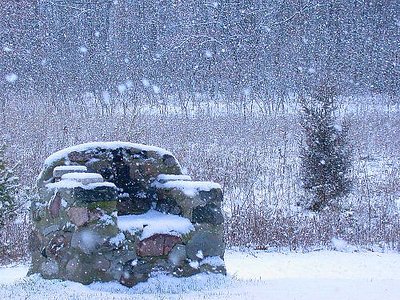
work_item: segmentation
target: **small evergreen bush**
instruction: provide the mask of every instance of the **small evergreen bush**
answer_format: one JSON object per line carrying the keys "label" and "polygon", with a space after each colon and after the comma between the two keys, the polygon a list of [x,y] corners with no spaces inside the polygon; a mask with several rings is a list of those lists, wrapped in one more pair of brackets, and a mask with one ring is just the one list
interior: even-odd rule
{"label": "small evergreen bush", "polygon": [[15,216],[17,208],[18,208],[17,203],[16,196],[18,185],[18,178],[14,174],[13,169],[7,166],[4,155],[5,145],[0,146],[0,228],[3,227],[6,222]]}

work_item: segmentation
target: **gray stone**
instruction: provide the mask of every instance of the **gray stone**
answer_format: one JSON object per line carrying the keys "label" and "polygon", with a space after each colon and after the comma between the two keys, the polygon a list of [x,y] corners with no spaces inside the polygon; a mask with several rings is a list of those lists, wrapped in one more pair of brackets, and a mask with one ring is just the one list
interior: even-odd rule
{"label": "gray stone", "polygon": [[36,250],[41,248],[43,244],[43,240],[44,238],[38,231],[34,230],[30,233],[29,238],[29,250],[32,252],[36,251]]}
{"label": "gray stone", "polygon": [[92,189],[87,189],[79,187],[74,188],[73,191],[74,195],[74,199],[78,202],[82,203],[87,202],[92,202],[113,201],[117,201],[118,197],[118,194],[115,188],[111,187],[104,186],[100,186]]}
{"label": "gray stone", "polygon": [[175,268],[174,275],[180,277],[187,277],[192,276],[196,274],[200,273],[200,268],[194,268],[194,267],[190,265],[188,261],[185,261],[182,266]]}
{"label": "gray stone", "polygon": [[[90,210],[88,211],[100,211],[103,217],[104,214],[113,215],[113,213],[117,213],[117,201],[97,201],[95,202],[90,202],[86,203],[86,207]],[[102,222],[103,221],[100,217],[100,221]],[[90,220],[90,215],[89,218]]]}
{"label": "gray stone", "polygon": [[182,209],[181,208],[174,199],[170,198],[163,198],[165,199],[160,199],[157,201],[157,205],[156,207],[158,211],[165,213],[179,215],[182,213]]}
{"label": "gray stone", "polygon": [[140,194],[136,196],[135,194],[125,194],[127,193],[121,195],[117,203],[118,215],[141,214],[147,212],[151,207],[152,201],[151,197],[149,197],[146,193]]}
{"label": "gray stone", "polygon": [[200,271],[203,273],[215,273],[225,275],[227,274],[225,266],[215,266],[207,264],[204,264],[200,265]]}
{"label": "gray stone", "polygon": [[108,260],[103,256],[97,256],[93,258],[93,268],[100,271],[106,272],[111,266],[111,262]]}
{"label": "gray stone", "polygon": [[90,254],[96,251],[97,248],[105,242],[101,236],[96,232],[93,230],[89,229],[85,229],[83,230],[74,232],[72,236],[71,245],[73,248],[77,248],[81,250],[82,252],[86,254]]}
{"label": "gray stone", "polygon": [[65,188],[61,188],[57,190],[57,192],[60,196],[63,201],[68,205],[72,205],[75,201],[75,199],[73,193],[73,189]]}
{"label": "gray stone", "polygon": [[103,271],[106,266],[107,262],[103,261],[99,264],[96,263],[97,256],[90,256],[78,255],[66,263],[64,279],[69,280],[76,281],[80,282],[84,284],[89,284],[95,281],[109,281],[113,280],[111,274],[107,272],[109,270]]}
{"label": "gray stone", "polygon": [[99,173],[100,174],[106,179],[108,179],[108,177],[103,176],[111,173],[112,166],[112,162],[108,160],[94,158],[92,159],[91,159],[85,164],[89,172]]}
{"label": "gray stone", "polygon": [[85,166],[81,166],[70,165],[66,166],[58,166],[54,168],[53,173],[53,177],[57,179],[57,178],[61,178],[64,174],[76,172],[78,173],[82,173],[87,172],[87,168]]}
{"label": "gray stone", "polygon": [[168,256],[168,260],[175,266],[179,266],[183,265],[183,264],[186,259],[186,246],[181,244],[178,244],[174,246],[174,247],[171,251]]}
{"label": "gray stone", "polygon": [[119,281],[120,280],[123,273],[123,271],[124,267],[122,263],[116,260],[112,260],[114,261],[111,261],[111,266],[109,270],[108,271],[111,276],[112,276],[113,280]]}
{"label": "gray stone", "polygon": [[46,236],[50,234],[59,230],[59,225],[57,224],[53,224],[55,225],[51,225],[47,227],[42,230],[43,235]]}
{"label": "gray stone", "polygon": [[191,181],[191,177],[188,175],[182,175],[164,174],[161,174],[156,177],[157,182],[158,182],[162,184],[167,182],[170,181]]}
{"label": "gray stone", "polygon": [[210,203],[204,206],[199,206],[193,209],[192,216],[192,222],[197,223],[206,223],[216,225],[223,224],[224,220],[220,207],[212,203]]}
{"label": "gray stone", "polygon": [[186,246],[187,257],[192,260],[198,260],[200,251],[204,257],[209,256],[218,256],[223,257],[225,248],[225,245],[223,239],[222,232],[217,234],[211,230],[202,230],[194,233],[192,237],[188,242]]}
{"label": "gray stone", "polygon": [[213,203],[218,205],[222,202],[223,198],[223,194],[221,189],[219,188],[214,188],[207,191],[199,191],[199,195],[202,201],[206,203]]}
{"label": "gray stone", "polygon": [[69,245],[71,238],[71,233],[66,233],[62,234],[57,234],[51,238],[46,248],[46,255],[53,257],[56,259],[62,257],[66,249]]}
{"label": "gray stone", "polygon": [[141,261],[137,262],[129,262],[124,266],[122,274],[119,280],[120,283],[126,286],[131,287],[137,284],[137,283],[146,281],[149,277],[151,272],[152,272],[153,267],[151,264]]}
{"label": "gray stone", "polygon": [[43,275],[47,278],[53,278],[53,276],[57,274],[59,270],[59,266],[58,265],[55,261],[48,259],[41,264],[41,270]]}
{"label": "gray stone", "polygon": [[118,256],[114,256],[114,260],[118,260],[121,264],[125,264],[129,261],[133,261],[137,259],[138,258],[136,252],[130,251],[121,251]]}
{"label": "gray stone", "polygon": [[78,258],[75,257],[68,261],[68,262],[66,266],[66,271],[68,275],[68,277],[72,277],[70,276],[75,273],[78,267],[79,263],[79,262]]}
{"label": "gray stone", "polygon": [[40,203],[33,203],[31,209],[32,220],[37,223],[41,221],[46,218],[46,207],[44,204]]}
{"label": "gray stone", "polygon": [[167,154],[165,155],[164,155],[162,159],[163,159],[163,163],[168,167],[174,167],[176,164],[176,159],[172,156]]}
{"label": "gray stone", "polygon": [[164,205],[165,207],[169,207],[176,202],[181,214],[185,217],[191,219],[192,215],[192,211],[194,207],[201,206],[208,204],[200,198],[199,195],[187,195],[181,190],[175,187],[169,188],[161,187],[163,188],[157,188],[156,193],[157,191],[157,197],[159,205],[160,206]]}
{"label": "gray stone", "polygon": [[75,172],[71,173],[67,173],[61,176],[61,181],[73,181],[84,184],[85,185],[104,182],[104,180],[101,174],[95,173],[78,172]]}

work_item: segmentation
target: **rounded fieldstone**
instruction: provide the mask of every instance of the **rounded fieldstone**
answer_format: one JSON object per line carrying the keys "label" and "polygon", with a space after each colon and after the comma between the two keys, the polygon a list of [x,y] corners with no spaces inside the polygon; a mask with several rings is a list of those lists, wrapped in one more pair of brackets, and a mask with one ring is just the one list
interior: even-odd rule
{"label": "rounded fieldstone", "polygon": [[221,189],[219,188],[213,188],[208,191],[199,191],[199,195],[203,202],[208,203],[220,204],[222,202],[223,198],[223,194]]}
{"label": "rounded fieldstone", "polygon": [[206,223],[214,225],[218,225],[223,223],[224,222],[224,218],[220,208],[216,205],[212,203],[210,203],[204,206],[199,206],[193,209],[192,216],[192,222],[197,223]]}
{"label": "rounded fieldstone", "polygon": [[151,256],[164,256],[169,254],[173,247],[177,244],[181,242],[181,240],[178,236],[163,234],[156,234],[152,236],[137,243],[137,254],[142,257]]}
{"label": "rounded fieldstone", "polygon": [[153,268],[153,266],[149,263],[143,261],[135,262],[137,261],[134,261],[126,263],[123,269],[122,274],[119,280],[120,283],[126,286],[131,287],[137,284],[137,283],[146,281],[148,279]]}
{"label": "rounded fieldstone", "polygon": [[74,248],[80,249],[83,253],[88,254],[95,252],[97,248],[105,242],[98,233],[97,234],[94,230],[86,229],[85,230],[79,231],[74,232],[72,236],[71,245]]}
{"label": "rounded fieldstone", "polygon": [[89,220],[89,212],[87,208],[83,207],[71,207],[67,210],[67,214],[70,219],[72,223],[79,227],[85,225]]}
{"label": "rounded fieldstone", "polygon": [[71,274],[75,273],[78,267],[79,261],[77,258],[71,258],[73,259],[69,260],[66,266],[66,268],[67,274],[71,275]]}
{"label": "rounded fieldstone", "polygon": [[52,218],[56,218],[59,216],[61,205],[62,198],[61,197],[57,192],[51,200],[49,205],[49,209],[50,215]]}
{"label": "rounded fieldstone", "polygon": [[57,262],[48,259],[42,263],[41,268],[42,274],[46,276],[47,277],[54,277],[59,271],[59,267],[57,263]]}
{"label": "rounded fieldstone", "polygon": [[111,264],[111,262],[107,260],[104,256],[98,256],[93,259],[93,268],[97,270],[105,272],[110,268]]}
{"label": "rounded fieldstone", "polygon": [[168,167],[173,167],[177,165],[176,158],[171,155],[166,154],[161,158],[163,159],[163,163]]}
{"label": "rounded fieldstone", "polygon": [[186,259],[186,246],[181,244],[176,244],[178,245],[175,245],[169,254],[168,257],[169,262],[170,262],[175,266],[179,266],[183,265],[183,264]]}
{"label": "rounded fieldstone", "polygon": [[192,260],[198,260],[198,254],[200,250],[204,257],[209,256],[218,256],[223,257],[225,248],[225,245],[223,241],[222,235],[217,235],[214,233],[206,231],[202,231],[198,232],[195,232],[192,237],[188,242],[186,246],[187,257]]}

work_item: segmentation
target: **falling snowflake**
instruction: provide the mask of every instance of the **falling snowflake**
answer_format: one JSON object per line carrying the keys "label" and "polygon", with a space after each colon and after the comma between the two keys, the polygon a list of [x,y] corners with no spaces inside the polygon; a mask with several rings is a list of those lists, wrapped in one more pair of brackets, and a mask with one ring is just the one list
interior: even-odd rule
{"label": "falling snowflake", "polygon": [[133,81],[131,80],[127,80],[125,83],[125,85],[128,89],[133,87]]}
{"label": "falling snowflake", "polygon": [[153,85],[152,88],[153,88],[153,92],[157,94],[160,93],[161,90],[160,87],[156,86],[158,85]]}
{"label": "falling snowflake", "polygon": [[150,81],[149,80],[144,78],[143,80],[142,78],[142,83],[145,87],[149,87],[150,85]]}
{"label": "falling snowflake", "polygon": [[123,93],[127,90],[127,86],[124,84],[120,84],[117,86],[118,92],[122,94]]}
{"label": "falling snowflake", "polygon": [[205,55],[207,58],[211,58],[213,55],[212,51],[208,50],[206,50],[205,53]]}
{"label": "falling snowflake", "polygon": [[10,83],[16,83],[14,82],[18,79],[18,75],[14,73],[10,73],[6,75],[5,76],[5,80]]}
{"label": "falling snowflake", "polygon": [[83,53],[83,54],[87,53],[88,49],[86,47],[82,46],[78,48],[79,52]]}

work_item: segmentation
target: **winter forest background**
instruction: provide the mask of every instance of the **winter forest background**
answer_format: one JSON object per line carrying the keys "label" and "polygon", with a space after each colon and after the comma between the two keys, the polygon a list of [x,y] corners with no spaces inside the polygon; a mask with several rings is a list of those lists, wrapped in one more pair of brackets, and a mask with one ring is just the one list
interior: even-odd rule
{"label": "winter forest background", "polygon": [[[34,185],[44,159],[53,152],[67,146],[90,141],[121,140],[157,145],[171,150],[194,179],[216,181],[224,187],[226,240],[229,246],[250,246],[262,249],[278,249],[304,250],[332,246],[332,239],[340,239],[362,247],[399,249],[400,227],[400,50],[400,1],[333,0],[289,1],[259,0],[228,1],[54,0],[8,0],[0,3],[0,141],[6,145],[5,160],[19,178],[18,198],[23,204],[35,196]],[[301,123],[302,103],[311,101],[317,87],[328,84],[335,89],[335,118],[338,124],[348,123],[348,140],[352,149],[350,177],[353,183],[350,195],[338,198],[338,206],[315,213],[302,210],[297,204],[304,196],[301,178],[301,147],[305,142]],[[0,256],[17,257],[26,253],[29,224],[28,204],[19,209],[18,223],[8,222],[0,232]]]}

